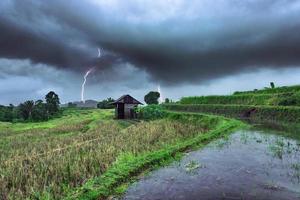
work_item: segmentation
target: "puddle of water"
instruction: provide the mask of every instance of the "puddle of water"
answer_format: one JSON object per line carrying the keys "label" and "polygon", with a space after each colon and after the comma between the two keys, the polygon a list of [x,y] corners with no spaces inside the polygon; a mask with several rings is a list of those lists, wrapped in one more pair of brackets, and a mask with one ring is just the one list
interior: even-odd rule
{"label": "puddle of water", "polygon": [[183,199],[262,199],[283,200],[300,199],[300,141],[289,139],[279,135],[267,133],[262,131],[249,130],[236,132],[227,138],[214,141],[201,150],[189,153],[179,162],[153,172],[148,176],[143,178],[129,188],[123,199]]}

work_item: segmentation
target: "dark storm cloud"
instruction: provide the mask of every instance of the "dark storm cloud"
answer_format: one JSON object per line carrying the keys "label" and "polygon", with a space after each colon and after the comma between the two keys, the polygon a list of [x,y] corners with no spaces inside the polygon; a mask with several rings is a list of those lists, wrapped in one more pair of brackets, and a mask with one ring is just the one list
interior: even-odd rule
{"label": "dark storm cloud", "polygon": [[[115,66],[119,66],[123,63],[129,63],[149,73],[154,80],[170,84],[205,80],[240,72],[244,70],[252,70],[262,67],[282,68],[300,65],[300,1],[294,0],[280,0],[276,1],[266,0],[242,1],[232,0],[200,1],[192,0],[187,2],[183,0],[169,1],[119,1],[115,0],[97,1],[83,1],[75,0],[67,1],[55,0],[49,1],[19,0],[4,0],[0,5],[0,27],[1,31],[0,40],[0,57],[11,58],[28,58],[33,61],[76,70],[85,70],[88,65],[97,65],[107,70],[111,69],[116,73]],[[99,45],[103,50],[103,58],[96,60],[96,50]]]}

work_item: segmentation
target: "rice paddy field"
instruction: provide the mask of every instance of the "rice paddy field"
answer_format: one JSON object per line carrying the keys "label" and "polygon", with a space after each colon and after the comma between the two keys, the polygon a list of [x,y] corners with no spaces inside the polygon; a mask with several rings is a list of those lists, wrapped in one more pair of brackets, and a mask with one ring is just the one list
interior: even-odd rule
{"label": "rice paddy field", "polygon": [[[172,113],[166,118],[149,121],[115,120],[113,110],[107,110],[93,109],[89,110],[71,109],[65,109],[62,117],[45,122],[33,123],[0,123],[0,199],[82,199],[106,198],[117,190],[124,190],[121,185],[131,180],[132,176],[137,175],[146,168],[164,161],[197,144],[204,143],[224,133],[229,129],[241,126],[240,122],[219,117],[196,114],[180,114]],[[130,165],[128,159],[132,161]],[[106,176],[109,172],[111,176]]]}

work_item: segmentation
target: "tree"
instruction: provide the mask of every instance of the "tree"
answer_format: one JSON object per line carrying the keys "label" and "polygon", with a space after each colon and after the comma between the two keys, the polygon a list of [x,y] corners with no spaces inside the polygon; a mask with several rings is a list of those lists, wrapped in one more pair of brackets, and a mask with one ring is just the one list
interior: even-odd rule
{"label": "tree", "polygon": [[170,103],[170,99],[169,98],[165,98],[165,103]]}
{"label": "tree", "polygon": [[46,101],[46,105],[48,113],[50,116],[55,114],[59,112],[59,105],[60,103],[58,95],[55,92],[51,91],[45,96]]}
{"label": "tree", "polygon": [[160,96],[160,93],[155,91],[150,91],[146,96],[145,94],[144,101],[148,104],[157,104],[159,103],[158,100]]}
{"label": "tree", "polygon": [[35,103],[34,107],[32,111],[32,117],[33,121],[43,121],[48,120],[49,116],[47,110],[47,105],[41,100],[37,100]]}
{"label": "tree", "polygon": [[275,86],[274,82],[270,82],[270,85],[273,90],[275,87]]}
{"label": "tree", "polygon": [[0,105],[0,121],[4,121],[9,122],[13,120],[13,114],[14,106],[12,105],[8,106],[4,106]]}
{"label": "tree", "polygon": [[27,100],[29,101],[24,101],[26,102],[22,103],[19,105],[19,109],[21,117],[25,120],[31,119],[32,113],[34,106],[34,101],[30,100]]}
{"label": "tree", "polygon": [[98,101],[97,108],[105,109],[109,109],[114,108],[114,105],[112,104],[115,100],[111,98],[106,98],[108,99],[103,100],[99,102]]}

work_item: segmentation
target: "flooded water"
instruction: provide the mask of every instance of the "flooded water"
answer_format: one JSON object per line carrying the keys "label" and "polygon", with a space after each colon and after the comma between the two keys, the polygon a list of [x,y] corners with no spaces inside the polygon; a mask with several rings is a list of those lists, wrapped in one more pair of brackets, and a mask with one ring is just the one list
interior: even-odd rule
{"label": "flooded water", "polygon": [[289,139],[279,135],[268,132],[255,130],[249,130],[235,132],[227,138],[217,140],[211,143],[204,148],[194,152],[187,153],[180,162],[177,162],[153,172],[136,183],[129,188],[123,199],[147,199],[151,200],[184,199],[188,200],[199,199],[256,199],[289,200],[300,199],[300,141]]}

